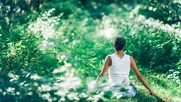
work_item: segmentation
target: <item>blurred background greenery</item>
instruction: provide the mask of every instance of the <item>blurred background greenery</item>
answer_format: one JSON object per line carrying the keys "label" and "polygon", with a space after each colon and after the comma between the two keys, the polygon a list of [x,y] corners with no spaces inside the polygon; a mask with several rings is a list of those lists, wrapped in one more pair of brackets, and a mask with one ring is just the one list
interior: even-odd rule
{"label": "blurred background greenery", "polygon": [[[141,90],[135,98],[119,100],[111,99],[111,95],[107,92],[98,95],[91,91],[93,83],[100,71],[105,58],[109,54],[114,53],[112,45],[113,39],[117,34],[125,37],[127,41],[125,52],[133,56],[138,64],[139,68],[158,95],[162,100],[169,101],[181,101],[180,97],[181,92],[177,90],[181,89],[181,77],[181,0],[0,0],[0,102],[33,101],[78,101],[82,102],[87,101],[124,101],[133,102],[158,101],[158,99],[145,93],[145,89]],[[136,80],[136,78],[131,71],[130,78]],[[141,87],[140,82],[137,86]]]}

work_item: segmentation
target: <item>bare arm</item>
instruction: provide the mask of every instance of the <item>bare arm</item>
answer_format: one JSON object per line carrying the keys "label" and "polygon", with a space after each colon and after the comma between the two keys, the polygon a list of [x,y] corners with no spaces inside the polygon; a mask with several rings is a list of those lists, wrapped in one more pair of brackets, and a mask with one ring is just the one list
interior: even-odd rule
{"label": "bare arm", "polygon": [[148,84],[143,76],[139,71],[135,62],[134,58],[132,57],[130,57],[132,70],[133,70],[137,77],[141,82],[148,90],[152,95],[155,95],[153,91]]}
{"label": "bare arm", "polygon": [[100,78],[101,77],[108,71],[109,67],[110,65],[111,67],[112,61],[110,56],[107,56],[104,63],[102,70],[98,76],[97,81],[97,83]]}

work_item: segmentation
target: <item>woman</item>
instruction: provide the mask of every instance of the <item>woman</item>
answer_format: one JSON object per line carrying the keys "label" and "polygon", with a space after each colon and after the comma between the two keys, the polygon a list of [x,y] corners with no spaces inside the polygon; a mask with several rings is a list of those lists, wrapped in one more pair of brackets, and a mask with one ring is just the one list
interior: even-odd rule
{"label": "woman", "polygon": [[123,52],[123,48],[125,48],[126,42],[126,40],[122,37],[118,37],[120,36],[116,37],[115,42],[114,40],[114,45],[115,53],[112,54],[107,56],[105,60],[104,66],[103,66],[102,70],[97,79],[97,83],[99,83],[101,77],[108,71],[109,83],[109,90],[112,91],[114,96],[117,97],[133,97],[136,95],[137,91],[137,89],[134,83],[130,82],[129,78],[129,74],[130,68],[133,70],[137,77],[141,82],[148,90],[151,93],[149,94],[155,95],[153,91],[148,84],[145,79],[139,71],[136,64],[134,59],[133,57],[128,55]]}

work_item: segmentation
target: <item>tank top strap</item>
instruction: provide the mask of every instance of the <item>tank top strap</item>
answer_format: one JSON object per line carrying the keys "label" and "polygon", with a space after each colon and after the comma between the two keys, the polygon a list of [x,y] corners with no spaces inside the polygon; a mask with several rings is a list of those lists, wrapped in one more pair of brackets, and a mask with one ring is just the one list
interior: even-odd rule
{"label": "tank top strap", "polygon": [[124,60],[128,63],[130,64],[130,55],[124,54],[125,55],[121,58],[120,58],[114,53],[115,54],[111,54],[110,56],[113,63],[115,60],[121,59],[119,60]]}
{"label": "tank top strap", "polygon": [[125,54],[124,56],[125,64],[126,62],[129,66],[130,64],[130,55]]}
{"label": "tank top strap", "polygon": [[112,65],[115,61],[117,56],[115,53],[110,55],[112,63]]}

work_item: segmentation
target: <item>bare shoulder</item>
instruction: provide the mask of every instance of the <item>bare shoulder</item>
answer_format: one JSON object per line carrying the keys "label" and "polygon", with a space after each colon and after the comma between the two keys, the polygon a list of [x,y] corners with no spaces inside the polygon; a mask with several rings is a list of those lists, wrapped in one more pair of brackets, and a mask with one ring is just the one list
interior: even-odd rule
{"label": "bare shoulder", "polygon": [[131,55],[130,58],[131,63],[134,59]]}
{"label": "bare shoulder", "polygon": [[111,59],[111,55],[107,55],[106,58],[107,59]]}
{"label": "bare shoulder", "polygon": [[136,64],[134,59],[131,55],[130,58],[130,62],[131,66],[135,65]]}
{"label": "bare shoulder", "polygon": [[106,62],[110,67],[112,64],[112,62],[111,55],[108,55],[106,58]]}
{"label": "bare shoulder", "polygon": [[130,59],[134,59],[133,56],[130,55]]}

